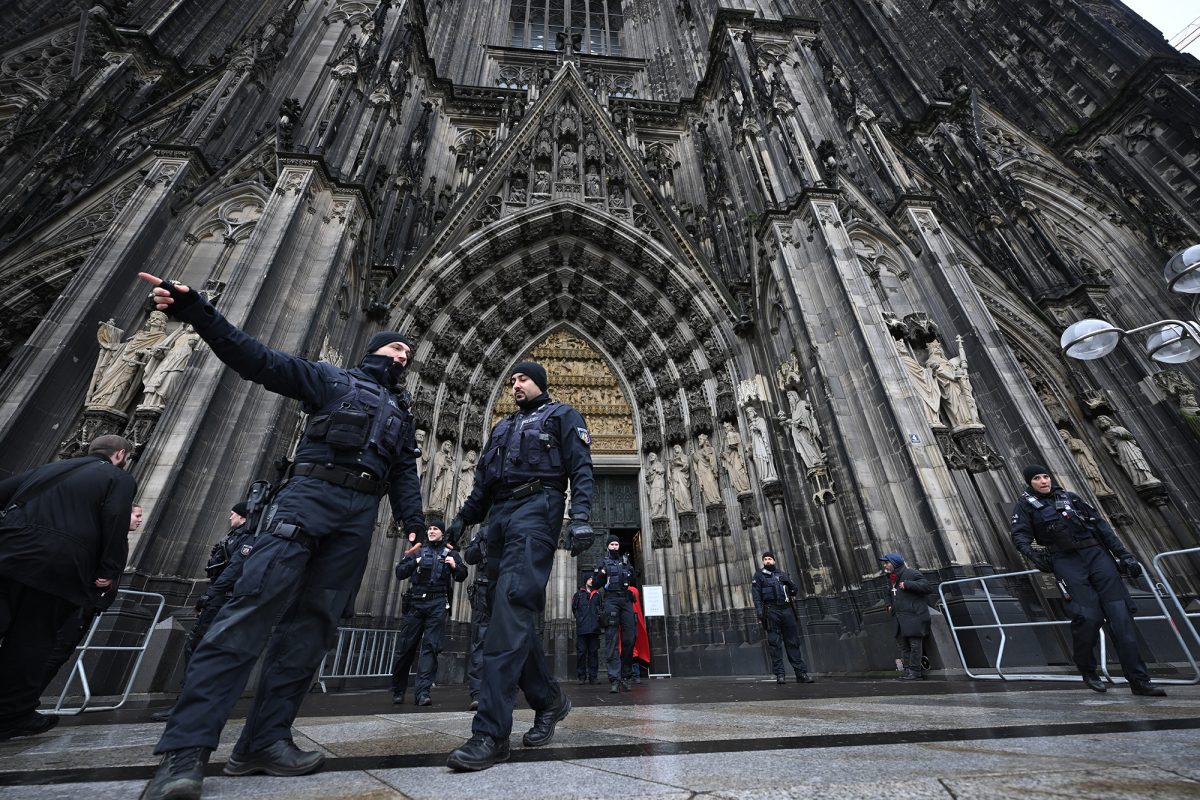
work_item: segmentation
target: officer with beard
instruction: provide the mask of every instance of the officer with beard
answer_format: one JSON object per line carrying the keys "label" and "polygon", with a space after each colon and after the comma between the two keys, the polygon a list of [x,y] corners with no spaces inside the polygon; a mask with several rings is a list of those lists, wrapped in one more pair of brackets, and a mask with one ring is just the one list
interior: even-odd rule
{"label": "officer with beard", "polygon": [[545,590],[554,559],[565,510],[565,494],[569,481],[571,497],[568,545],[573,557],[587,549],[595,538],[589,520],[593,486],[589,431],[581,414],[571,406],[550,400],[546,369],[535,362],[521,362],[511,369],[512,395],[519,409],[495,426],[482,452],[472,491],[447,533],[452,540],[459,540],[465,526],[484,521],[492,613],[484,642],[480,696],[470,739],[450,754],[447,765],[458,771],[482,770],[508,758],[514,695],[520,687],[535,712],[534,726],[521,739],[528,748],[550,743],[556,723],[568,715],[572,704],[548,669],[537,629],[545,604]]}
{"label": "officer with beard", "polygon": [[774,672],[778,683],[785,683],[783,655],[785,649],[789,662],[795,671],[796,681],[800,683],[814,683],[813,679],[808,675],[800,644],[800,634],[798,624],[789,599],[798,593],[798,587],[786,573],[778,570],[773,552],[762,553],[762,568],[758,570],[752,579],[752,598],[760,623],[765,629]]}
{"label": "officer with beard", "polygon": [[297,448],[291,477],[272,499],[260,534],[229,599],[191,657],[182,692],[154,751],[165,758],[141,797],[145,800],[199,800],[205,764],[264,647],[261,677],[243,731],[225,767],[225,775],[304,775],[321,768],[323,754],[299,750],[290,729],[321,660],[335,640],[338,620],[351,603],[365,571],[381,495],[388,495],[395,516],[410,533],[424,530],[410,399],[399,386],[412,346],[401,333],[381,332],[370,338],[358,367],[347,369],[272,350],[229,323],[198,293],[143,272],[138,276],[155,286],[152,297],[157,309],[192,326],[218,357],[242,376],[284,396],[300,400],[309,417]]}
{"label": "officer with beard", "polygon": [[610,683],[610,693],[629,692],[633,671],[633,651],[636,640],[638,619],[629,590],[635,579],[635,571],[627,556],[620,554],[620,540],[616,535],[610,535],[607,542],[607,552],[604,558],[596,564],[592,578],[594,586],[598,587],[602,593],[600,622],[605,631],[605,644],[608,676]]}

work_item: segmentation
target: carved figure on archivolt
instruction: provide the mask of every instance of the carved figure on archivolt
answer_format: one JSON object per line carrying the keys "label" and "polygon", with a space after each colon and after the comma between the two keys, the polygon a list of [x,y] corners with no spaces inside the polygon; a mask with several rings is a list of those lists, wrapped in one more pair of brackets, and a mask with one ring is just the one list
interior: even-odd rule
{"label": "carved figure on archivolt", "polygon": [[100,324],[97,337],[101,350],[85,402],[85,408],[115,410],[123,413],[131,403],[139,386],[142,373],[154,350],[167,336],[167,316],[161,312],[156,311],[151,313],[143,327],[124,343],[119,341],[123,331],[112,324],[112,320]]}

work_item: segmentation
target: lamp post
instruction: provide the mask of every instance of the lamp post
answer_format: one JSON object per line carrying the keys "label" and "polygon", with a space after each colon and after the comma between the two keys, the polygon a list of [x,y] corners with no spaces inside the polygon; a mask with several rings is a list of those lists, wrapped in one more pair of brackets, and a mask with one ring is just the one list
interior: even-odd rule
{"label": "lamp post", "polygon": [[[1145,331],[1154,331],[1147,336],[1145,345],[1148,357],[1156,361],[1172,364],[1184,363],[1200,356],[1200,322],[1194,320],[1162,320],[1128,330],[1121,329],[1102,319],[1090,318],[1074,323],[1062,333],[1060,347],[1067,356],[1081,360],[1092,360],[1104,357],[1113,351],[1124,336]],[[1200,245],[1193,245],[1177,253],[1169,259],[1164,269],[1164,277],[1170,290],[1186,295],[1200,295]],[[1192,316],[1196,316],[1194,300]]]}

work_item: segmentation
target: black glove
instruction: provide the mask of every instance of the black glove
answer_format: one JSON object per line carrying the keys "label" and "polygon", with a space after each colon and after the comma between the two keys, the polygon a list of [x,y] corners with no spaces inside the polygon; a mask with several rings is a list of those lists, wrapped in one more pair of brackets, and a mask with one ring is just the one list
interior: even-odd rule
{"label": "black glove", "polygon": [[757,618],[759,625],[765,628],[767,624],[767,617],[763,614],[759,614]]}
{"label": "black glove", "polygon": [[1053,573],[1053,567],[1051,558],[1043,552],[1031,551],[1026,554],[1028,558],[1038,570],[1044,573]]}
{"label": "black glove", "polygon": [[1133,555],[1129,554],[1125,554],[1118,559],[1118,565],[1119,571],[1128,577],[1135,579],[1139,578],[1143,575],[1144,571],[1143,567]]}
{"label": "black glove", "polygon": [[456,544],[463,533],[465,528],[465,524],[461,517],[456,517],[445,531],[446,540],[451,543]]}
{"label": "black glove", "polygon": [[595,536],[593,528],[587,521],[576,520],[569,523],[567,535],[567,543],[572,557],[576,557],[590,548],[594,544]]}
{"label": "black glove", "polygon": [[200,296],[193,288],[186,292],[180,292],[170,280],[163,280],[158,286],[169,291],[173,301],[164,312],[169,316],[174,316],[179,312],[185,310],[200,300]]}

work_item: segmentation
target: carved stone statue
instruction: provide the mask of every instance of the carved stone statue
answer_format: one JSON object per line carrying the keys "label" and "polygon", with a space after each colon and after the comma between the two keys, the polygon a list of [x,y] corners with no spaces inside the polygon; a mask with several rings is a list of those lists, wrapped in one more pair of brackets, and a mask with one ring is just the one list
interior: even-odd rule
{"label": "carved stone statue", "polygon": [[666,506],[666,469],[656,453],[652,452],[647,455],[647,464],[644,477],[649,496],[649,509],[651,519],[665,519],[667,515]]}
{"label": "carved stone statue", "polygon": [[722,462],[731,484],[739,496],[750,493],[750,482],[746,465],[742,451],[740,435],[731,422],[723,422],[725,445],[722,455]]}
{"label": "carved stone statue", "polygon": [[169,337],[157,346],[153,352],[151,362],[147,365],[143,379],[143,396],[138,406],[138,410],[162,410],[178,383],[200,338],[198,334],[190,331],[185,326],[178,329]]}
{"label": "carved stone statue", "polygon": [[810,403],[795,390],[787,390],[787,398],[791,412],[790,417],[781,413],[777,416],[790,432],[795,450],[807,469],[826,464],[827,456],[822,450],[817,422]]}
{"label": "carved stone statue", "polygon": [[766,419],[760,417],[753,406],[747,406],[746,411],[751,437],[752,450],[758,476],[760,481],[765,482],[778,480],[778,476],[774,465],[769,442],[769,433]]}
{"label": "carved stone statue", "polygon": [[1103,439],[1107,450],[1118,462],[1136,488],[1143,488],[1161,485],[1161,480],[1155,476],[1142,450],[1131,432],[1118,424],[1109,416],[1101,416],[1096,419],[1096,424],[1103,433]]}
{"label": "carved stone statue", "polygon": [[897,353],[908,375],[911,384],[920,401],[928,423],[935,427],[942,427],[942,422],[938,412],[941,404],[941,396],[937,384],[928,367],[921,365],[909,350],[904,340],[895,340]]}
{"label": "carved stone statue", "polygon": [[548,194],[550,191],[550,173],[545,170],[538,170],[536,173],[533,192],[539,194]]}
{"label": "carved stone statue", "polygon": [[1091,488],[1096,495],[1101,497],[1115,495],[1114,491],[1106,482],[1092,453],[1084,441],[1071,435],[1070,431],[1063,429],[1058,429],[1060,437],[1070,450],[1074,459],[1087,480]]}
{"label": "carved stone statue", "polygon": [[693,465],[699,485],[702,504],[706,507],[722,504],[717,474],[717,462],[715,450],[706,434],[700,434],[697,438],[697,446],[692,455]]}
{"label": "carved stone statue", "polygon": [[980,424],[976,405],[970,383],[960,336],[959,340],[960,352],[954,359],[947,359],[941,344],[935,340],[930,342],[928,348],[929,352],[925,364],[936,383],[947,416],[952,428]]}
{"label": "carved stone statue", "polygon": [[430,492],[428,505],[430,509],[442,511],[446,510],[449,501],[453,479],[454,462],[452,450],[453,446],[452,441],[446,440],[441,444],[435,466],[436,470]]}
{"label": "carved stone statue", "polygon": [[561,180],[572,181],[577,180],[578,175],[577,164],[577,155],[570,144],[566,144],[562,146],[559,155],[559,177]]}
{"label": "carved stone statue", "polygon": [[429,466],[431,458],[431,454],[426,446],[427,438],[426,430],[418,429],[415,432],[415,439],[417,447],[420,452],[417,462],[418,480],[424,475]]}
{"label": "carved stone statue", "polygon": [[456,510],[461,510],[472,490],[477,465],[478,455],[475,450],[467,450],[459,467],[459,475],[455,506]]}
{"label": "carved stone statue", "polygon": [[778,384],[780,388],[787,388],[802,385],[802,379],[796,351],[792,350],[788,359],[781,363],[778,369],[777,374]]}
{"label": "carved stone statue", "polygon": [[692,512],[694,508],[691,492],[690,483],[691,463],[681,445],[677,444],[672,447],[671,464],[671,491],[676,513]]}
{"label": "carved stone statue", "polygon": [[124,412],[131,403],[140,384],[139,378],[154,349],[166,336],[167,316],[161,312],[156,311],[151,313],[143,328],[121,345],[113,346],[113,336],[119,336],[121,331],[107,323],[101,325],[98,336],[102,349],[102,360],[106,365],[101,372],[99,363],[93,377],[93,387],[85,402],[85,408]]}

